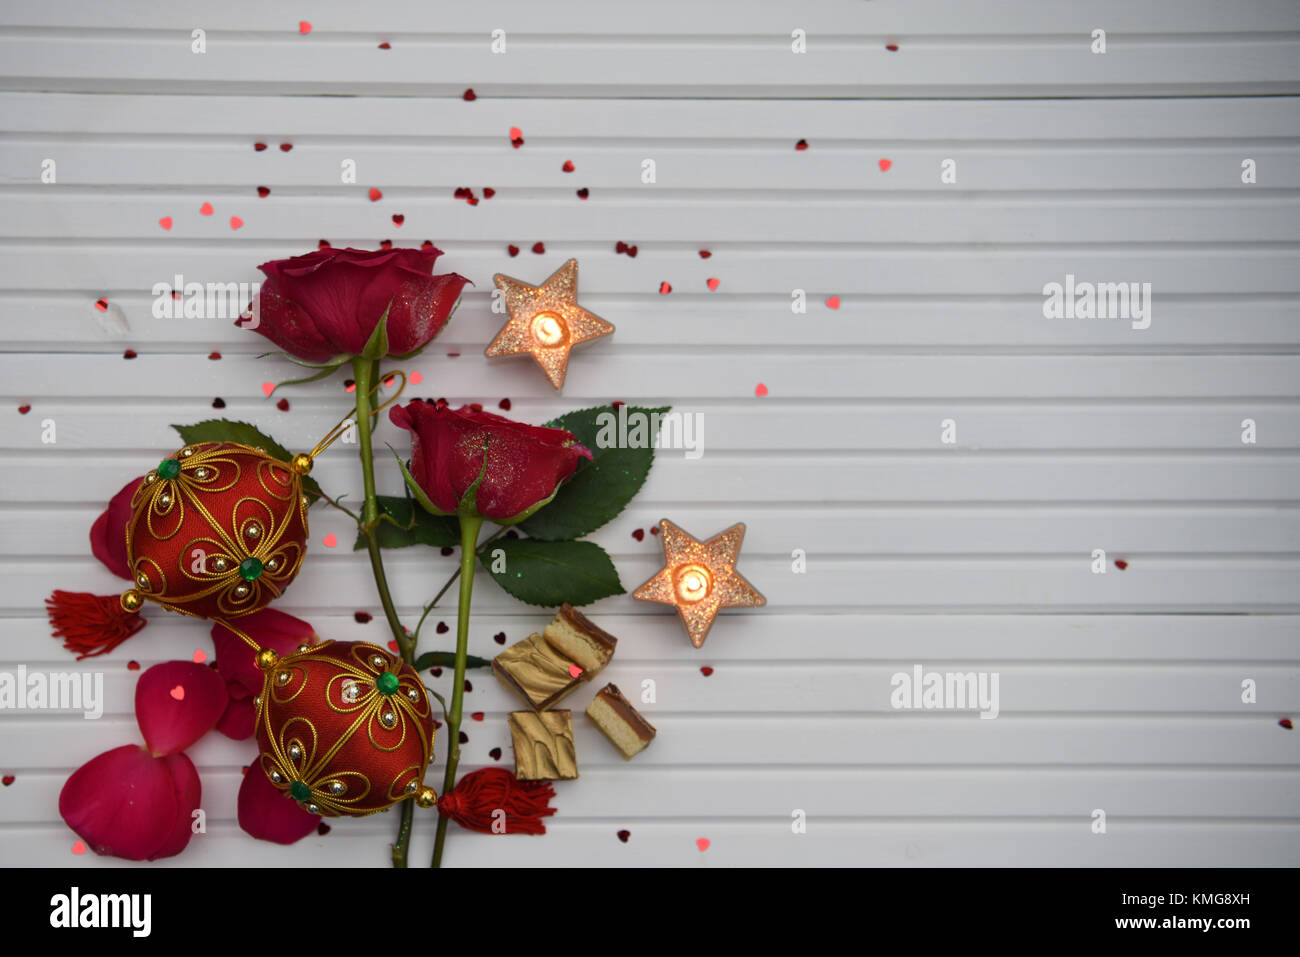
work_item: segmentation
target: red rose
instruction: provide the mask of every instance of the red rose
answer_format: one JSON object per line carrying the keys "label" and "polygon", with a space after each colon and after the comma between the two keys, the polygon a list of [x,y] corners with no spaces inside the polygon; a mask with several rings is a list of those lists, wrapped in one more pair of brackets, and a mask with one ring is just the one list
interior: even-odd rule
{"label": "red rose", "polygon": [[441,251],[431,247],[371,251],[325,248],[297,257],[267,262],[259,267],[267,277],[260,287],[259,311],[254,321],[242,319],[235,324],[258,331],[291,355],[311,363],[362,355],[387,309],[387,350],[383,353],[401,357],[421,349],[444,327],[468,279],[455,273],[433,275],[434,264]]}
{"label": "red rose", "polygon": [[[572,475],[581,457],[592,458],[591,452],[565,430],[524,424],[467,406],[454,410],[418,400],[389,410],[390,421],[412,433],[410,472],[413,491],[427,509],[444,514],[479,515],[500,524],[513,524],[523,520],[552,498],[561,483]],[[477,485],[472,501],[465,494]]]}

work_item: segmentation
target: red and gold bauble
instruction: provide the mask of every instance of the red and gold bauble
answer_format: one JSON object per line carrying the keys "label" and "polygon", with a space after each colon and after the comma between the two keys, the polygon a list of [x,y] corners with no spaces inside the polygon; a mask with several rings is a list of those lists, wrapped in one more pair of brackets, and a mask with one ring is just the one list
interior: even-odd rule
{"label": "red and gold bauble", "polygon": [[361,816],[384,810],[411,796],[422,806],[431,806],[437,798],[423,782],[432,754],[435,730],[429,696],[417,672],[401,659],[370,643],[326,641],[280,658],[268,648],[259,653],[258,663],[267,675],[262,694],[257,699],[256,732],[261,772],[310,814]]}
{"label": "red and gold bauble", "polygon": [[124,610],[137,611],[145,599],[182,614],[220,620],[237,618],[262,609],[285,590],[299,571],[306,550],[308,502],[302,491],[302,476],[311,470],[311,457],[301,454],[286,463],[257,448],[228,442],[205,442],[184,447],[147,473],[132,500],[132,514],[126,528],[128,565],[135,585],[121,597]]}

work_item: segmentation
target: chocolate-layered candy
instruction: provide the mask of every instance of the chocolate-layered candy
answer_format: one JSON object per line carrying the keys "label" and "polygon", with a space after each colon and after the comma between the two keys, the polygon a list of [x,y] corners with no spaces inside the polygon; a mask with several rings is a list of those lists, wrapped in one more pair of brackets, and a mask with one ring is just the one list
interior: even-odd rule
{"label": "chocolate-layered candy", "polygon": [[567,709],[540,713],[528,712],[510,712],[508,719],[515,755],[515,775],[520,781],[574,779],[579,776],[572,732],[572,712]]}
{"label": "chocolate-layered candy", "polygon": [[531,707],[540,712],[552,707],[605,666],[613,655],[617,639],[600,629],[566,603],[541,635],[534,634],[501,652],[492,662],[493,672],[503,685],[519,694]]}
{"label": "chocolate-layered candy", "polygon": [[614,684],[610,683],[601,690],[586,710],[586,715],[615,747],[622,753],[625,759],[630,759],[644,749],[656,735],[656,730],[633,707]]}
{"label": "chocolate-layered candy", "polygon": [[553,620],[544,630],[544,637],[549,644],[568,659],[583,669],[587,678],[600,671],[613,656],[618,640],[598,627],[585,616],[566,602],[560,608]]}

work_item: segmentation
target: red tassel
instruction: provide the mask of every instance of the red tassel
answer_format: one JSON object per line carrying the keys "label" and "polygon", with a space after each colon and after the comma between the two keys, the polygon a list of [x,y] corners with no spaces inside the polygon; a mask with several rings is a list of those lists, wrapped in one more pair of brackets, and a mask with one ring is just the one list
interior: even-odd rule
{"label": "red tassel", "polygon": [[484,833],[493,833],[494,810],[505,810],[505,833],[545,834],[546,830],[540,818],[554,814],[556,809],[548,805],[555,792],[550,782],[521,782],[511,772],[499,767],[487,767],[471,773],[462,778],[451,792],[443,795],[438,802],[439,812],[467,829]]}
{"label": "red tassel", "polygon": [[123,609],[118,595],[105,596],[57,590],[45,601],[54,636],[64,639],[64,649],[78,653],[78,660],[107,653],[144,627],[148,622],[137,613]]}

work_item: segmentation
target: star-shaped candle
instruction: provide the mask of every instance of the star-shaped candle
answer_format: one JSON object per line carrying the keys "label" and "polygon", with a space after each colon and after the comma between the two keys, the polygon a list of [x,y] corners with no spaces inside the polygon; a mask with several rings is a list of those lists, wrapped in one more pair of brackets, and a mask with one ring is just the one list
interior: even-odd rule
{"label": "star-shaped candle", "polygon": [[665,567],[632,594],[637,599],[674,605],[694,646],[701,648],[720,607],[765,605],[765,598],[734,569],[745,531],[745,524],[736,524],[706,541],[701,542],[665,518],[660,524],[665,556]]}
{"label": "star-shaped candle", "polygon": [[502,292],[510,318],[484,352],[489,357],[531,354],[557,389],[563,385],[570,351],[574,345],[613,333],[615,326],[577,305],[577,259],[570,259],[538,287],[501,274],[494,275],[494,282]]}

